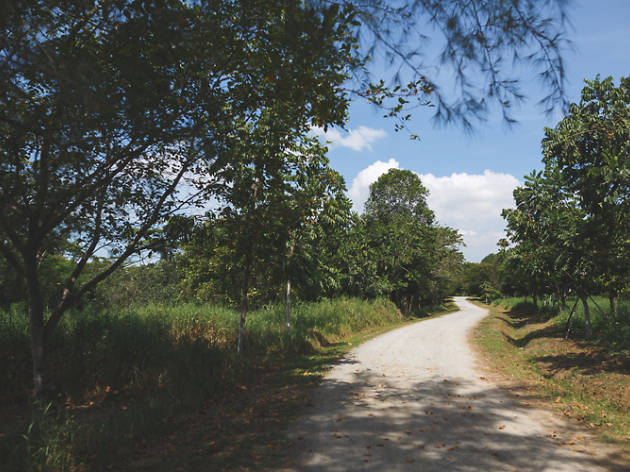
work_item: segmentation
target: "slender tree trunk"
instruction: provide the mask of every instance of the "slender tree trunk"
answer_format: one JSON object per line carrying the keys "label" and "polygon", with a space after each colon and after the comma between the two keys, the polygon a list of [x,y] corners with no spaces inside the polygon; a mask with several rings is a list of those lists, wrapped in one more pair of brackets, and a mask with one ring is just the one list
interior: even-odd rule
{"label": "slender tree trunk", "polygon": [[576,299],[576,300],[572,308],[566,323],[565,330],[565,339],[569,339],[570,332],[572,325],[572,318],[577,305],[579,300]]}
{"label": "slender tree trunk", "polygon": [[591,300],[594,304],[600,314],[603,318],[607,318],[605,317],[607,316],[599,306],[595,299],[591,296],[590,298]]}
{"label": "slender tree trunk", "polygon": [[536,293],[534,293],[532,294],[533,302],[536,308],[538,308],[538,298]]}
{"label": "slender tree trunk", "polygon": [[566,294],[559,288],[557,288],[557,294],[559,306],[560,310],[565,310],[567,307],[566,298]]}
{"label": "slender tree trunk", "polygon": [[28,304],[30,323],[33,385],[33,395],[40,396],[46,386],[45,331],[44,318],[44,305],[42,297],[41,288],[37,272],[37,265],[36,258],[33,256],[26,264],[26,277]]}
{"label": "slender tree trunk", "polygon": [[615,301],[616,295],[614,292],[610,292],[609,295],[610,314],[614,321],[614,319],[616,319],[617,312],[616,311],[616,306]]}
{"label": "slender tree trunk", "polygon": [[582,296],[581,298],[580,296],[583,306],[584,310],[585,324],[585,336],[589,339],[592,335],[592,329],[590,319],[590,312],[586,296]]}
{"label": "slender tree trunk", "polygon": [[288,333],[292,332],[291,331],[290,313],[291,309],[291,281],[288,277],[286,287],[286,325]]}
{"label": "slender tree trunk", "polygon": [[244,273],[244,279],[243,283],[240,307],[240,321],[238,337],[237,352],[239,355],[243,351],[245,335],[245,326],[248,309],[248,295],[251,273],[251,262],[248,256]]}

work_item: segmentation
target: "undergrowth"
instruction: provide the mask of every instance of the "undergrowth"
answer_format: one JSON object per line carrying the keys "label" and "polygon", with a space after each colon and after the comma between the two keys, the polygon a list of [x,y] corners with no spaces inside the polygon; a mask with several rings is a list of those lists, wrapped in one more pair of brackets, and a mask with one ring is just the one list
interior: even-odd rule
{"label": "undergrowth", "polygon": [[86,309],[69,313],[60,324],[48,347],[51,379],[59,395],[44,402],[29,402],[30,354],[27,317],[18,309],[0,313],[0,377],[9,380],[0,384],[0,462],[8,470],[94,470],[108,464],[129,445],[165,433],[169,427],[166,418],[194,410],[213,396],[227,395],[252,373],[253,365],[270,356],[280,359],[284,356],[304,355],[317,349],[320,345],[333,343],[360,331],[400,323],[403,317],[391,302],[381,299],[370,302],[357,299],[338,299],[299,304],[293,309],[291,332],[286,331],[283,306],[271,306],[248,313],[245,353],[238,357],[235,351],[239,313],[223,307],[191,304],[158,305],[112,310]]}

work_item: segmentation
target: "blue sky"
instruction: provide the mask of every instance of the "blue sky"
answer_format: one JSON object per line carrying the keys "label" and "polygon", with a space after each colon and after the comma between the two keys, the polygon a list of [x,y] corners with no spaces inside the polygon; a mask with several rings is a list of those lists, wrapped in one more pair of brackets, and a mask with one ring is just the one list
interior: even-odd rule
{"label": "blue sky", "polygon": [[[455,126],[437,128],[431,125],[429,110],[416,110],[410,127],[421,135],[421,141],[412,141],[405,132],[394,132],[392,121],[382,118],[382,113],[362,101],[351,104],[348,132],[338,129],[327,132],[331,165],[344,176],[356,209],[361,211],[371,183],[389,168],[396,167],[417,172],[430,192],[429,205],[435,212],[440,223],[459,229],[463,233],[466,246],[462,249],[467,261],[478,261],[488,254],[496,251],[496,242],[503,234],[504,223],[500,216],[501,209],[511,205],[513,188],[533,169],[542,169],[540,143],[544,135],[544,127],[553,127],[562,116],[558,113],[550,117],[536,103],[541,97],[538,83],[531,79],[522,88],[530,99],[513,113],[520,123],[510,130],[505,126],[499,114],[491,115],[488,121],[477,127],[474,135],[470,136]],[[576,0],[570,14],[572,25],[569,35],[575,49],[565,53],[568,82],[567,93],[571,101],[578,101],[584,78],[594,78],[598,73],[603,77],[612,76],[617,84],[620,77],[630,75],[630,0]]]}

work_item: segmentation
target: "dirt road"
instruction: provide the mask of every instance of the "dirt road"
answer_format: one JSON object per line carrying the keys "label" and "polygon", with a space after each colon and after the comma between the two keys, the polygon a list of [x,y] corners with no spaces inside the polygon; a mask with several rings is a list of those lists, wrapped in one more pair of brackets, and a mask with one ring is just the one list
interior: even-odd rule
{"label": "dirt road", "polygon": [[295,423],[290,433],[292,470],[339,471],[353,470],[476,471],[543,471],[592,472],[624,469],[614,466],[615,457],[581,431],[549,411],[533,408],[526,397],[509,395],[484,377],[466,341],[467,331],[488,313],[462,298],[455,298],[459,312],[418,323],[384,334],[360,346],[330,372],[319,388],[306,414]]}

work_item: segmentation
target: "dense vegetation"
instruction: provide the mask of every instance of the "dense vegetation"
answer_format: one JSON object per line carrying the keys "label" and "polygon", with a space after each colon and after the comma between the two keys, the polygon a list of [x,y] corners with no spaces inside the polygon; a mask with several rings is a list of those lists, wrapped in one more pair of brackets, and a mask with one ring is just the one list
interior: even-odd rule
{"label": "dense vegetation", "polygon": [[[0,22],[4,40],[0,46],[0,244],[1,262],[25,288],[7,297],[25,300],[29,316],[34,391],[47,389],[47,347],[61,318],[121,267],[154,251],[168,252],[169,238],[181,229],[176,215],[202,214],[209,201],[222,199],[221,221],[224,252],[220,265],[244,270],[227,270],[223,289],[240,304],[242,339],[250,289],[259,254],[277,250],[297,254],[280,265],[288,283],[303,259],[296,253],[318,229],[307,224],[311,219],[334,222],[344,203],[322,203],[340,184],[307,134],[312,127],[344,126],[351,96],[363,97],[397,120],[397,128],[404,127],[410,107],[433,105],[437,121],[458,121],[466,127],[486,114],[490,100],[499,104],[509,122],[511,104],[521,98],[519,83],[504,69],[502,57],[522,57],[538,71],[550,94],[545,99],[549,105],[563,101],[564,70],[562,59],[566,2],[558,0],[544,6],[533,0],[508,3],[407,1],[395,8],[383,0],[287,3],[283,1],[96,1],[87,9],[83,1],[54,6],[44,0],[8,5]],[[445,96],[422,58],[422,37],[412,33],[427,21],[445,36],[441,62],[455,69],[459,91],[451,100]],[[404,292],[406,272],[375,286],[375,292],[399,291],[396,296],[412,307],[417,301]],[[392,77],[374,77],[366,64],[381,52],[388,59]],[[327,290],[331,284],[323,277],[311,283],[318,291]],[[65,268],[51,277],[47,270],[58,264]],[[379,265],[397,264],[398,253]],[[437,241],[453,238],[445,233]]]}

